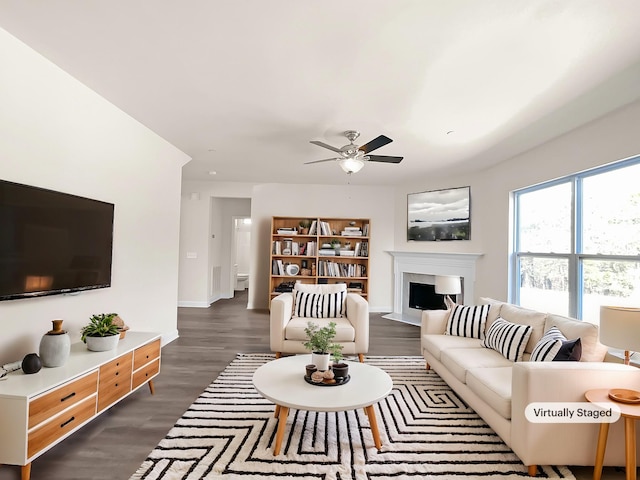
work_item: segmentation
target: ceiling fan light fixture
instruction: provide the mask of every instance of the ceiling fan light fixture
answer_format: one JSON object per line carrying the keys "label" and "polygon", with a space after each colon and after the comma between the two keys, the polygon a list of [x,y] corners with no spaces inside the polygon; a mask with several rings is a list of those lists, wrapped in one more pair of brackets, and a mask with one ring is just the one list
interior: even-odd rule
{"label": "ceiling fan light fixture", "polygon": [[340,159],[338,162],[340,166],[346,174],[356,173],[361,170],[364,165],[364,161],[360,158],[348,158],[344,159]]}

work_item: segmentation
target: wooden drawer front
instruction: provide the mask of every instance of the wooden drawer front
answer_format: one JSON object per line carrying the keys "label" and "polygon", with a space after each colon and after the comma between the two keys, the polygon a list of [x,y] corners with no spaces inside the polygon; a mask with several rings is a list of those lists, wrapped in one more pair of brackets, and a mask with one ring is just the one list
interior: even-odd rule
{"label": "wooden drawer front", "polygon": [[151,363],[146,365],[138,371],[134,372],[133,377],[133,382],[132,388],[134,389],[141,385],[145,383],[159,373],[160,365],[160,361],[161,360],[157,359]]}
{"label": "wooden drawer front", "polygon": [[157,358],[159,358],[160,354],[160,339],[158,339],[148,344],[138,348],[134,352],[134,370],[138,369],[142,366]]}
{"label": "wooden drawer front", "polygon": [[50,418],[61,411],[97,392],[98,370],[91,374],[68,383],[50,392],[35,398],[29,404],[29,416],[28,429],[32,428],[45,420]]}
{"label": "wooden drawer front", "polygon": [[102,410],[127,394],[131,391],[132,365],[132,354],[130,353],[118,358],[100,367],[100,374],[98,390],[98,412]]}
{"label": "wooden drawer front", "polygon": [[77,404],[77,405],[33,431],[29,433],[28,440],[28,456],[29,458],[42,450],[61,437],[65,435],[96,414],[96,399],[94,395]]}

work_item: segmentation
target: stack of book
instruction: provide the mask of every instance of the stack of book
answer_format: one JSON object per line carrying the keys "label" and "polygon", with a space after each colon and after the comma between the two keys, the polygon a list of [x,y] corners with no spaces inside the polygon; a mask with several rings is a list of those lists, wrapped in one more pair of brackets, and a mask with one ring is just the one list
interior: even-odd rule
{"label": "stack of book", "polygon": [[293,227],[281,227],[277,229],[277,234],[292,235],[297,235],[297,229]]}
{"label": "stack of book", "polygon": [[360,227],[355,227],[347,226],[346,228],[345,226],[341,233],[342,236],[362,236],[363,234],[362,229],[361,231]]}

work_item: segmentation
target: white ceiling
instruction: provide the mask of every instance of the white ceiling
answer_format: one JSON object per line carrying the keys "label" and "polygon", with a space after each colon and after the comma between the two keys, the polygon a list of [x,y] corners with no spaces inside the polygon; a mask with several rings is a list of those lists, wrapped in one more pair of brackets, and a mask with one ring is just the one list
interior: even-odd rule
{"label": "white ceiling", "polygon": [[[380,185],[409,182],[441,173],[486,168],[640,97],[640,2],[634,0],[97,0],[1,0],[0,26],[194,158],[184,168],[184,179],[226,181]],[[339,147],[349,142],[340,133],[350,128],[361,131],[360,145],[383,133],[395,141],[373,153],[406,157],[400,165],[371,163],[350,178],[333,162],[303,166],[304,162],[333,157],[332,151],[308,143],[315,139]]]}

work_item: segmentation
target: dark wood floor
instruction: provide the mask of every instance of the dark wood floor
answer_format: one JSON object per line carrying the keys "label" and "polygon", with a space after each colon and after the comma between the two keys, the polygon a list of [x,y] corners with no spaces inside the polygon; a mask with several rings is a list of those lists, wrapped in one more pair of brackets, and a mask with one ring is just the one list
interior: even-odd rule
{"label": "dark wood floor", "polygon": [[[237,292],[235,299],[218,301],[208,309],[178,308],[178,326],[180,338],[163,348],[161,374],[155,379],[156,393],[152,397],[146,387],[137,391],[33,462],[31,480],[127,480],[196,398],[235,357],[236,353],[254,353],[269,352],[268,312],[247,310],[247,292]],[[380,314],[371,314],[370,341],[370,355],[420,355],[419,327],[382,319]],[[20,467],[0,465],[0,480],[19,480]],[[580,480],[591,479],[592,469],[573,469]],[[621,472],[606,471],[604,479],[625,478]]]}

